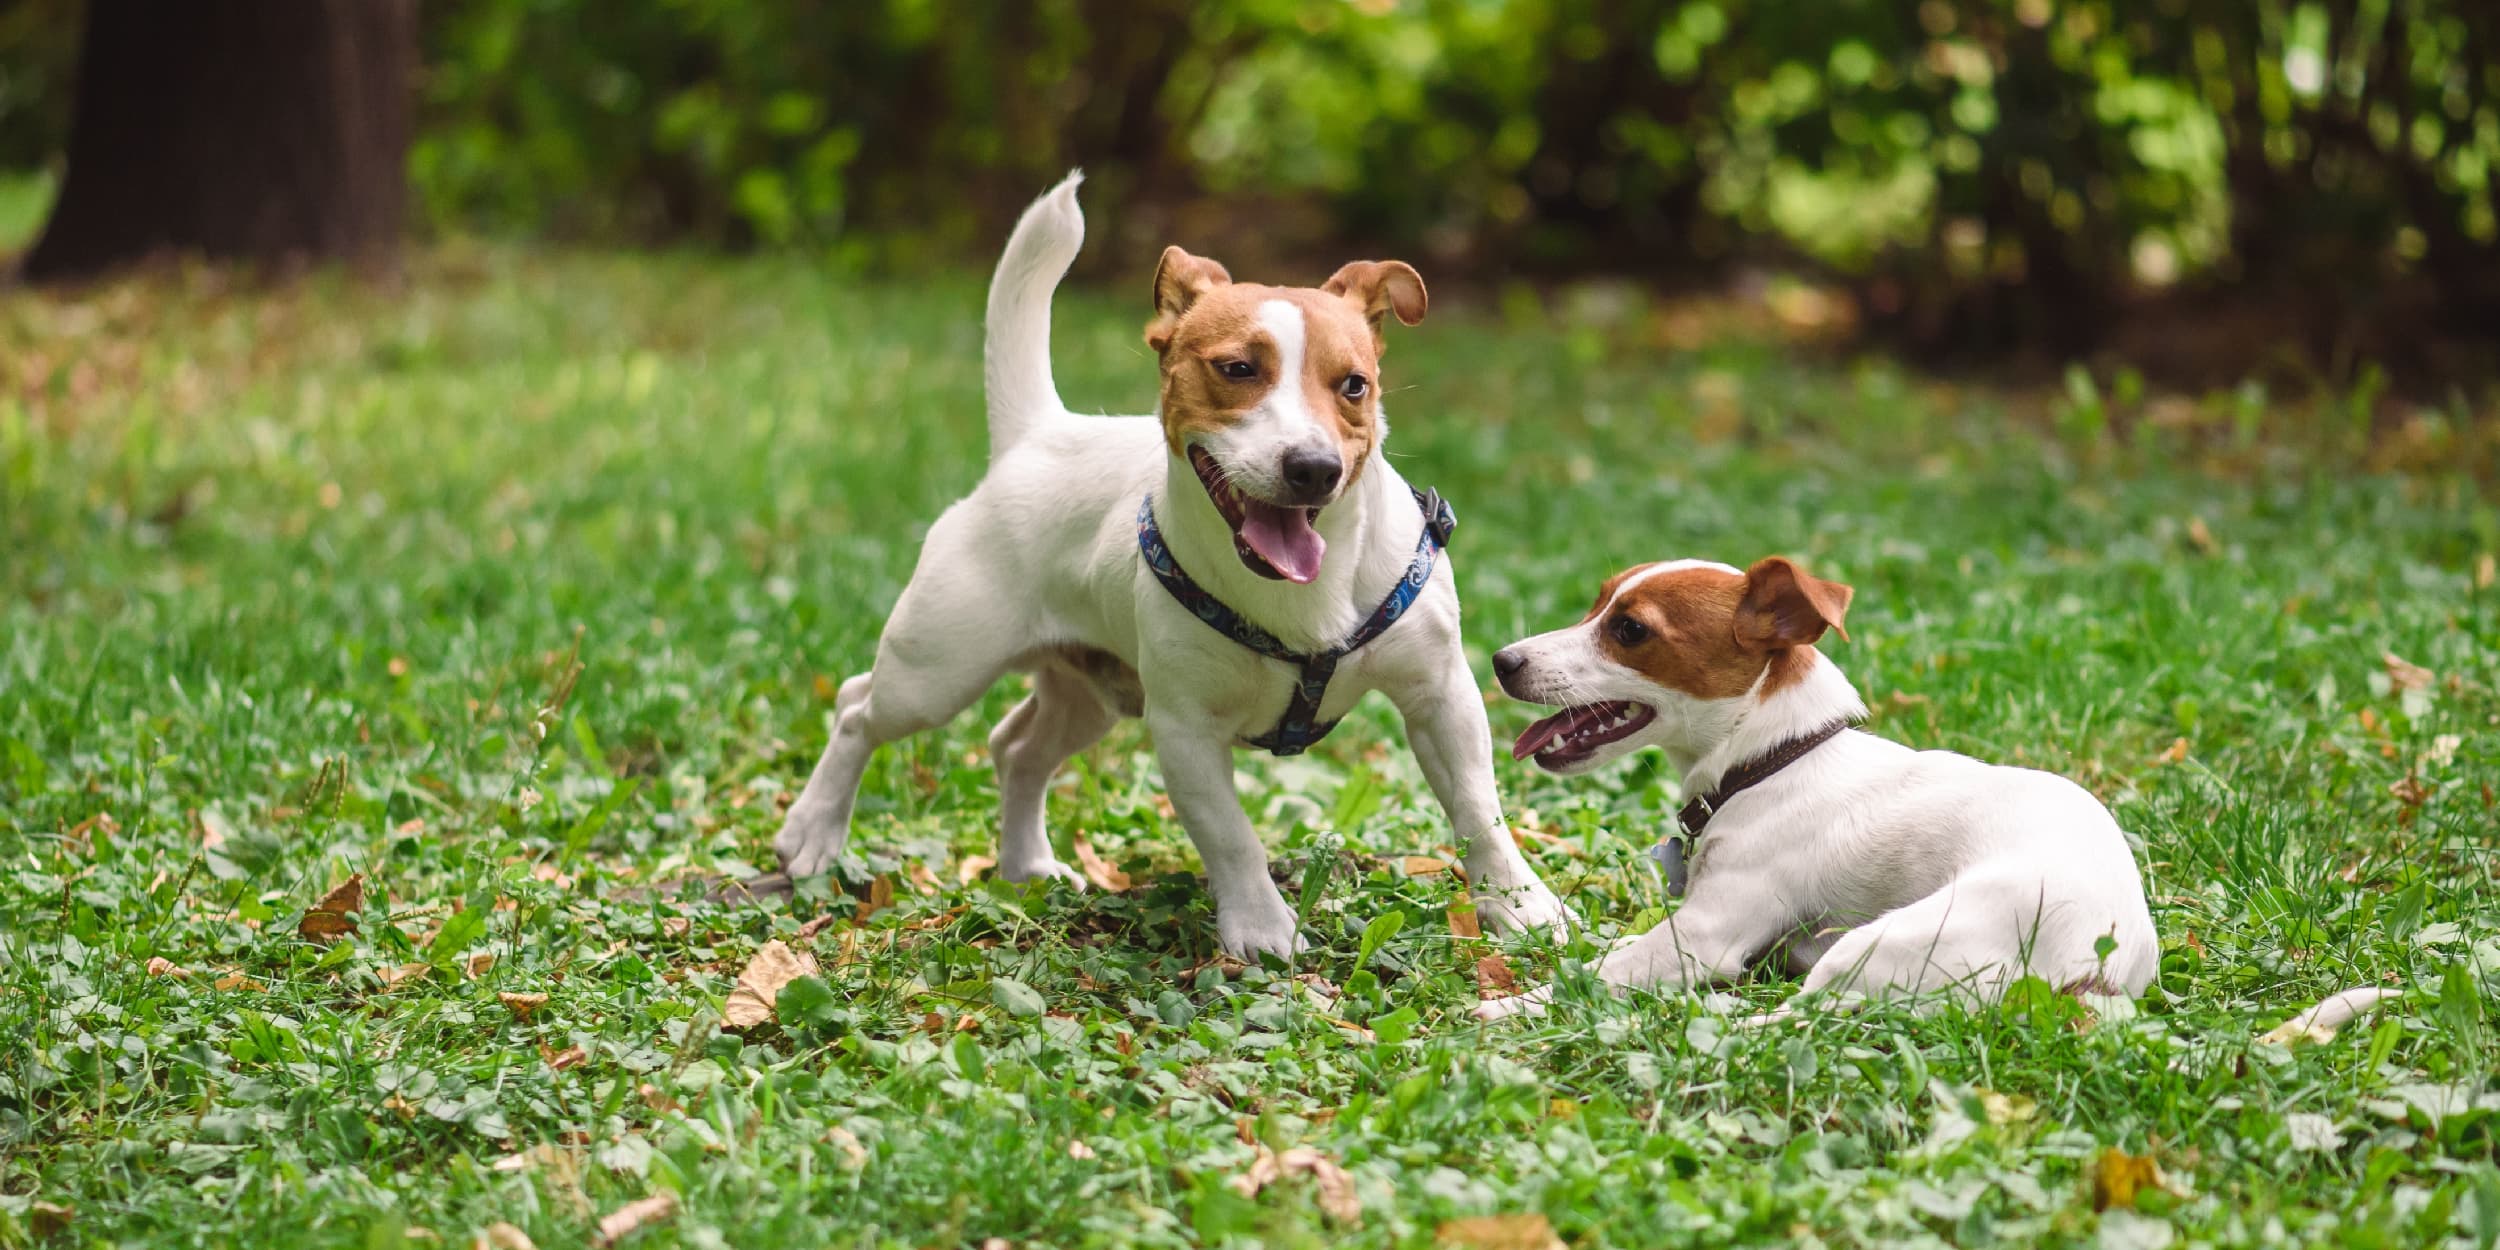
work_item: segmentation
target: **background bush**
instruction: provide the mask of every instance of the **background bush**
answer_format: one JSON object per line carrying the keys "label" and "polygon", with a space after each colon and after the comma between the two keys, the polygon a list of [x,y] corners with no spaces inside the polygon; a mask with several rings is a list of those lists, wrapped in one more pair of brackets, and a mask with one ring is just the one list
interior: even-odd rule
{"label": "background bush", "polygon": [[[1864,285],[1872,313],[1923,338],[1977,350],[2090,340],[2144,287],[2298,296],[2285,332],[2325,343],[2373,321],[2500,324],[2493,176],[2500,157],[2500,6],[2475,0],[1261,0],[1214,6],[1167,0],[671,0],[617,7],[578,0],[472,0],[428,7],[423,131],[411,167],[427,215],[442,228],[589,239],[828,247],[860,260],[977,259],[1014,208],[1070,164],[1090,169],[1104,226],[1148,237],[1217,212],[1281,250],[1380,241],[1511,271],[1684,277],[1748,255],[1812,264]],[[58,150],[74,0],[20,0],[0,18],[0,166],[40,164]]]}

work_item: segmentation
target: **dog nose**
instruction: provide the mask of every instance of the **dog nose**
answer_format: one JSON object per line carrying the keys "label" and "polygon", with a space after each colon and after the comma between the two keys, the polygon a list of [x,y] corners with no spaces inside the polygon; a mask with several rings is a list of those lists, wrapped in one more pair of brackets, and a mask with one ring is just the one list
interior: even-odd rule
{"label": "dog nose", "polygon": [[1280,466],[1286,486],[1298,499],[1309,501],[1323,498],[1336,487],[1343,471],[1342,461],[1335,452],[1298,449],[1285,453]]}
{"label": "dog nose", "polygon": [[1497,678],[1506,681],[1520,671],[1527,663],[1526,657],[1514,648],[1506,648],[1496,652],[1491,659]]}

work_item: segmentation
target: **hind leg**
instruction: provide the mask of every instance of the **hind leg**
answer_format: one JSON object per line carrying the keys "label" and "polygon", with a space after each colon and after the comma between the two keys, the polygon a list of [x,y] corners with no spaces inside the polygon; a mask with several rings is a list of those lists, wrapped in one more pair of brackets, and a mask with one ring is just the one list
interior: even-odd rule
{"label": "hind leg", "polygon": [[1083,678],[1054,663],[1037,670],[1033,694],[1015,707],[993,732],[989,741],[996,768],[1001,808],[1000,876],[1016,883],[1044,876],[1058,877],[1082,889],[1086,880],[1055,857],[1045,829],[1046,795],[1052,776],[1067,759],[1101,738],[1118,718]]}
{"label": "hind leg", "polygon": [[2026,952],[2021,924],[1992,890],[1950,887],[1894,910],[1840,936],[1806,974],[1800,995],[1831,993],[1849,997],[1877,998],[1955,992],[1980,1002],[1997,1001],[2007,985],[2022,975]]}
{"label": "hind leg", "polygon": [[943,724],[977,699],[1014,661],[1005,641],[1023,636],[1020,623],[999,621],[996,601],[971,587],[937,586],[916,579],[890,617],[872,670],[846,680],[838,696],[831,739],[775,838],[774,849],[783,869],[793,878],[826,873],[845,847],[856,792],[875,749],[886,743]]}

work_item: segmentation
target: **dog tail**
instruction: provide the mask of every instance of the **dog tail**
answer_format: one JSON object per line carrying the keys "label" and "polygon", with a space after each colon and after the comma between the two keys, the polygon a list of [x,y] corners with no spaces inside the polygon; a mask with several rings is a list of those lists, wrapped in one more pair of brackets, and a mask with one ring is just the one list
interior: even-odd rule
{"label": "dog tail", "polygon": [[1001,256],[988,293],[986,313],[985,371],[991,458],[1011,447],[1036,417],[1064,411],[1055,386],[1050,357],[1050,322],[1052,294],[1081,248],[1085,226],[1076,195],[1083,171],[1072,171],[1064,180],[1032,203],[1021,216]]}

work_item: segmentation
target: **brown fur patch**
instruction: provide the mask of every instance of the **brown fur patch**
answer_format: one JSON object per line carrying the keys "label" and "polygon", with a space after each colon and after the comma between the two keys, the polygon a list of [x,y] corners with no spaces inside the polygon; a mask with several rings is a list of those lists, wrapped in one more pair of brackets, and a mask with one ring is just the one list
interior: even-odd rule
{"label": "brown fur patch", "polygon": [[[1363,310],[1352,298],[1314,289],[1225,282],[1189,294],[1160,276],[1157,283],[1158,314],[1146,337],[1160,351],[1162,413],[1168,447],[1179,456],[1192,436],[1223,429],[1258,407],[1277,386],[1297,386],[1314,418],[1332,424],[1350,486],[1361,472],[1379,438],[1379,346]],[[1300,309],[1304,320],[1304,356],[1299,376],[1280,379],[1281,351],[1259,320],[1260,306],[1277,299]],[[1256,378],[1237,379],[1224,376],[1221,365],[1243,359],[1259,368]],[[1340,389],[1347,375],[1360,372],[1368,383],[1360,400],[1346,400]],[[1181,295],[1173,309],[1163,307],[1168,288]]]}
{"label": "brown fur patch", "polygon": [[[1853,591],[1847,586],[1815,579],[1784,559],[1771,557],[1742,576],[1722,569],[1688,568],[1649,576],[1626,588],[1626,583],[1654,565],[1636,566],[1609,579],[1585,622],[1595,620],[1599,648],[1615,661],[1640,672],[1659,685],[1708,700],[1742,697],[1761,677],[1764,696],[1796,684],[1812,669],[1816,641],[1827,628],[1837,628]],[[1626,615],[1639,624],[1639,636],[1628,642],[1615,620]]]}

